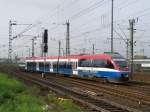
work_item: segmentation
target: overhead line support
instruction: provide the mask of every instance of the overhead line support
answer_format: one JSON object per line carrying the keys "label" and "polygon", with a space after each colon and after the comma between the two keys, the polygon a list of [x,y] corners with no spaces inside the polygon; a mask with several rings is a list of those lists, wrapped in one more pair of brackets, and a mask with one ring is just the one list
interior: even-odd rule
{"label": "overhead line support", "polygon": [[113,16],[114,10],[113,12],[114,8],[114,0],[112,0],[111,9],[111,53],[115,52],[114,51],[113,40],[113,24],[114,14]]}
{"label": "overhead line support", "polygon": [[16,25],[16,23],[10,20],[9,23],[9,40],[8,53],[8,57],[10,63],[12,60],[12,25]]}
{"label": "overhead line support", "polygon": [[130,29],[129,27],[130,33],[130,49],[131,53],[130,58],[130,64],[131,62],[130,67],[130,77],[129,77],[131,81],[133,79],[134,65],[133,58],[134,60],[134,38],[133,40],[134,32],[135,29],[134,28],[135,23],[135,19],[130,19],[129,21]]}
{"label": "overhead line support", "polygon": [[67,27],[66,40],[66,56],[70,56],[70,26],[69,19],[66,23]]}

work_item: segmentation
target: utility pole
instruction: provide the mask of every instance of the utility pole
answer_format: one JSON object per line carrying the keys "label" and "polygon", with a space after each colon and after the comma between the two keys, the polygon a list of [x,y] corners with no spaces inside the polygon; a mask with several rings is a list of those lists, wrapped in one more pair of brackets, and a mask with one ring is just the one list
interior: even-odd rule
{"label": "utility pole", "polygon": [[32,38],[32,57],[36,56],[35,55],[34,52],[35,48],[34,44],[35,46],[35,42],[36,36]]}
{"label": "utility pole", "polygon": [[69,21],[66,22],[67,28],[66,41],[66,56],[70,56],[70,25]]}
{"label": "utility pole", "polygon": [[12,36],[12,26],[15,25],[32,25],[30,24],[17,24],[16,21],[9,20],[9,43],[8,54],[8,58],[11,63],[12,59],[12,40],[18,37],[20,35],[13,37]]}
{"label": "utility pole", "polygon": [[44,32],[42,32],[42,37],[41,50],[41,57],[44,57]]}
{"label": "utility pole", "polygon": [[95,46],[96,45],[92,44],[93,54],[94,56],[95,52]]}
{"label": "utility pole", "polygon": [[28,53],[29,57],[31,56],[30,53],[30,48],[28,49],[29,55]]}
{"label": "utility pole", "polygon": [[133,68],[134,64],[133,66],[134,62],[133,64],[134,54],[134,47],[133,49],[134,45],[134,41],[133,38],[134,32],[135,28],[134,30],[135,19],[133,19],[129,20],[130,29],[129,27],[130,31],[130,51],[131,49],[130,62],[131,62],[130,67],[131,72],[130,75],[130,80],[134,79],[133,78],[133,74],[134,70]]}
{"label": "utility pole", "polygon": [[126,49],[126,58],[128,62],[129,60],[129,39],[126,39],[126,46],[127,44]]}
{"label": "utility pole", "polygon": [[84,54],[86,53],[86,49],[84,48],[82,48],[83,55]]}
{"label": "utility pole", "polygon": [[111,9],[111,53],[115,52],[114,51],[113,40],[113,21],[114,15],[113,17],[114,10],[113,12],[114,8],[114,0],[112,0]]}
{"label": "utility pole", "polygon": [[61,54],[61,41],[59,39],[59,48],[58,55],[60,58]]}
{"label": "utility pole", "polygon": [[32,57],[34,57],[34,37],[32,40]]}
{"label": "utility pole", "polygon": [[57,67],[57,74],[59,71],[59,60],[61,53],[61,41],[59,39],[58,43],[59,45],[58,54]]}
{"label": "utility pole", "polygon": [[8,58],[11,63],[12,60],[12,25],[16,25],[16,23],[11,21],[10,19],[9,24],[9,45],[8,54]]}
{"label": "utility pole", "polygon": [[8,57],[9,61],[11,61],[12,57],[12,23],[10,19],[9,24],[9,44]]}
{"label": "utility pole", "polygon": [[65,56],[65,51],[62,47],[63,56]]}

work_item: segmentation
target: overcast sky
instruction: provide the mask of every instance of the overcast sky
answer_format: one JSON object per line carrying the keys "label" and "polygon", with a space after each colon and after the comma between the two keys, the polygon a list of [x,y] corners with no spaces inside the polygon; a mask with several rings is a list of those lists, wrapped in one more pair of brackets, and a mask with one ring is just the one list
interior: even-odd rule
{"label": "overcast sky", "polygon": [[[17,22],[17,24],[32,24],[35,26],[22,35],[32,35],[34,36],[41,35],[43,28],[49,29],[49,51],[48,55],[57,55],[58,49],[58,40],[61,40],[62,44],[61,48],[62,47],[65,51],[66,24],[65,26],[66,19],[70,21],[70,31],[71,53],[76,54],[83,52],[88,53],[92,53],[92,44],[95,44],[95,53],[102,53],[105,51],[110,51],[110,33],[111,11],[111,0],[0,0],[0,12],[1,16],[0,21],[0,58],[8,55],[8,27],[10,19]],[[114,0],[114,30],[115,28],[114,35],[114,50],[121,53],[122,55],[126,56],[126,46],[125,42],[122,38],[122,36],[125,40],[130,37],[128,27],[129,29],[129,19],[135,18],[136,20],[135,27],[136,31],[134,35],[134,40],[136,41],[135,48],[135,54],[142,54],[150,56],[150,39],[150,0]],[[14,40],[13,41],[13,55],[24,56],[29,56],[29,48],[31,48],[31,42],[32,36],[23,36],[19,38]],[[13,27],[13,36],[18,34],[28,26],[22,25],[17,25]],[[36,56],[40,56],[40,48],[41,38],[39,37],[36,41]]]}

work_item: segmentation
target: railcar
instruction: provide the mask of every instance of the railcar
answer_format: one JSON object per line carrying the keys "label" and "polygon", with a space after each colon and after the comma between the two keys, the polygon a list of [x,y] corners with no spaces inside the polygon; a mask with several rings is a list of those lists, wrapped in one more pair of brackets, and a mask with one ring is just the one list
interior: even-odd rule
{"label": "railcar", "polygon": [[103,78],[110,82],[119,82],[128,81],[128,75],[129,73],[127,65],[125,59],[115,58],[115,59],[110,56],[109,56],[106,54],[95,54],[97,55],[92,55],[74,56],[68,56],[52,57],[48,57],[44,58],[40,57],[28,58],[26,60],[26,70],[29,71],[34,71],[52,73],[57,73],[62,74],[68,76],[75,75],[80,77],[81,76],[87,76],[92,77]]}

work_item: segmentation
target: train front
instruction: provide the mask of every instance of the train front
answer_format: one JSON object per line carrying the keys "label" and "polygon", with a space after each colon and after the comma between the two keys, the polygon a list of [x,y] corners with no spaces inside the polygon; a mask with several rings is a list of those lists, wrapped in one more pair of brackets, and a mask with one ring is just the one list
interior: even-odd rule
{"label": "train front", "polygon": [[129,79],[129,68],[126,60],[124,59],[114,59],[115,64],[117,69],[118,69],[118,74],[120,78],[120,80],[124,81],[128,81]]}
{"label": "train front", "polygon": [[113,77],[107,78],[108,81],[114,83],[124,83],[128,81],[129,79],[129,69],[127,63],[125,59],[113,59],[114,69],[115,67],[116,72],[115,72]]}
{"label": "train front", "polygon": [[118,82],[117,83],[127,82],[129,79],[129,68],[127,62],[127,60],[122,56],[118,53],[112,53],[114,54],[109,54],[109,55],[112,59],[113,62],[112,62],[114,66],[116,71],[115,76],[115,78],[112,78],[108,79],[110,83],[111,82],[116,82],[114,83]]}

